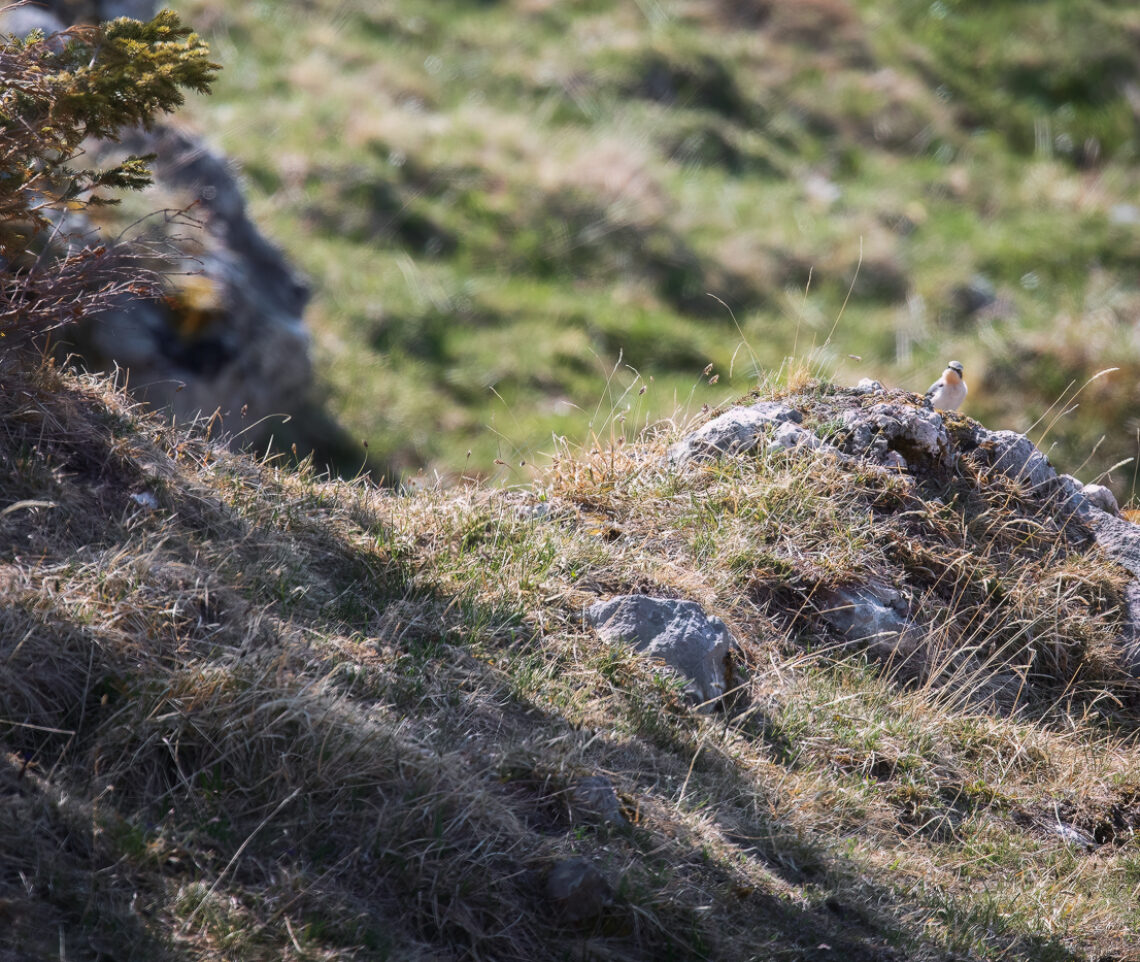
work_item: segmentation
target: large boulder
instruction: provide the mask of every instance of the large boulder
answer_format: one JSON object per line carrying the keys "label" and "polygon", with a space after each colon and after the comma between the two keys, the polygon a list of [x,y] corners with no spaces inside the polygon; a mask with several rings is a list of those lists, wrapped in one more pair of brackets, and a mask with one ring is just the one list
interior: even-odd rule
{"label": "large boulder", "polygon": [[227,430],[241,430],[268,415],[292,412],[306,393],[312,376],[309,337],[302,318],[309,289],[274,245],[267,241],[248,217],[238,180],[226,160],[189,133],[166,124],[148,132],[136,130],[124,138],[122,146],[128,152],[157,154],[154,166],[156,185],[148,194],[159,204],[189,210],[194,224],[183,218],[160,218],[140,235],[149,247],[165,248],[172,262],[170,295],[161,301],[131,297],[73,333],[74,344],[89,363],[108,368],[114,365],[129,370],[129,386],[138,396],[185,419],[220,409]]}

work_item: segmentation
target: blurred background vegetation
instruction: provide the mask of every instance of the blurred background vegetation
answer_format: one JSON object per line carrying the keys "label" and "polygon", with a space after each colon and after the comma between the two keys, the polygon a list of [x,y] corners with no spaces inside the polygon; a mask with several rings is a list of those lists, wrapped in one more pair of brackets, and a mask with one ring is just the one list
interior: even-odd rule
{"label": "blurred background vegetation", "polygon": [[[790,355],[812,355],[821,372],[849,384],[866,375],[921,392],[952,356],[964,362],[971,391],[965,411],[990,426],[1029,430],[1062,468],[1088,479],[1136,453],[1140,439],[1140,174],[1140,7],[1108,0],[588,0],[181,0],[173,6],[208,39],[224,70],[213,96],[192,104],[190,114],[243,168],[254,216],[314,283],[309,320],[327,406],[376,459],[406,476],[472,474],[517,481],[553,451],[556,436],[581,444],[734,399]],[[1134,464],[1112,475],[1118,493],[1133,494]],[[1072,411],[1071,396],[1090,376],[1117,367],[1085,388]]]}

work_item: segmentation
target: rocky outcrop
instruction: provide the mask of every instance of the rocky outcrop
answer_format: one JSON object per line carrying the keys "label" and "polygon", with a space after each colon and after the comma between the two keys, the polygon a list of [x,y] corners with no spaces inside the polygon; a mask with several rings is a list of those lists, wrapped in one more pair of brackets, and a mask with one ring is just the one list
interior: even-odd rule
{"label": "rocky outcrop", "polygon": [[942,418],[935,410],[902,401],[889,400],[871,405],[846,408],[840,416],[847,433],[842,446],[843,451],[891,468],[929,471],[946,465],[951,455],[951,442]]}
{"label": "rocky outcrop", "polygon": [[[1025,436],[1009,430],[991,430],[956,413],[947,416],[933,409],[917,395],[884,389],[880,383],[865,379],[856,388],[733,407],[675,443],[669,450],[669,462],[682,471],[717,458],[751,456],[762,450],[792,448],[849,464],[892,473],[912,487],[929,481],[941,486],[969,472],[981,480],[1003,478],[1047,515],[1045,524],[1071,543],[1071,551],[1082,552],[1094,545],[1133,576],[1125,591],[1125,629],[1120,641],[1121,663],[1134,677],[1140,677],[1140,527],[1122,518],[1115,498],[1107,488],[1058,474],[1046,456]],[[850,643],[866,650],[875,659],[909,671],[919,669],[924,662],[923,639],[930,629],[911,607],[904,591],[879,579],[860,583],[814,584],[802,594],[802,610]],[[810,429],[812,424],[829,425],[826,440]]]}
{"label": "rocky outcrop", "polygon": [[1090,528],[1097,544],[1108,557],[1131,573],[1133,577],[1125,589],[1126,616],[1124,636],[1122,640],[1124,659],[1131,674],[1140,679],[1140,526],[1101,509],[1083,493],[1075,496],[1078,518]]}
{"label": "rocky outcrop", "polygon": [[[130,391],[183,420],[220,411],[225,432],[247,431],[244,440],[256,441],[271,429],[253,427],[269,415],[295,413],[307,394],[311,378],[309,338],[302,317],[309,295],[306,285],[276,247],[268,242],[249,219],[237,177],[229,163],[198,136],[168,123],[128,134],[120,144],[90,144],[85,162],[104,165],[127,154],[154,154],[155,185],[143,195],[154,214],[126,233],[147,252],[146,265],[164,276],[167,295],[160,299],[126,296],[110,310],[63,332],[63,349],[78,354],[92,367],[123,370]],[[72,23],[127,16],[148,20],[160,6],[152,0],[106,0],[84,3],[55,1],[0,13],[0,31],[21,36],[36,28],[52,33]],[[61,232],[85,243],[113,245],[124,225],[95,223],[76,213],[60,225]]]}
{"label": "rocky outcrop", "polygon": [[699,605],[691,601],[655,598],[642,595],[623,595],[591,605],[586,614],[587,621],[597,629],[600,636],[610,642],[631,644],[637,651],[664,662],[688,680],[687,693],[698,705],[710,709],[729,691],[733,667],[731,655],[737,644],[721,619],[708,616]]}

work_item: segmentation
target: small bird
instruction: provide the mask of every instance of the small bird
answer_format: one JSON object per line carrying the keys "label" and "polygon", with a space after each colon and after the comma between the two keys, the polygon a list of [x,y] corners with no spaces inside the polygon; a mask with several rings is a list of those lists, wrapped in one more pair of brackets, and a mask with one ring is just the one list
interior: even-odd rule
{"label": "small bird", "polygon": [[956,410],[966,398],[968,389],[963,377],[963,365],[959,361],[951,360],[942,374],[939,380],[934,383],[926,393],[925,397],[930,403],[932,407],[944,410]]}

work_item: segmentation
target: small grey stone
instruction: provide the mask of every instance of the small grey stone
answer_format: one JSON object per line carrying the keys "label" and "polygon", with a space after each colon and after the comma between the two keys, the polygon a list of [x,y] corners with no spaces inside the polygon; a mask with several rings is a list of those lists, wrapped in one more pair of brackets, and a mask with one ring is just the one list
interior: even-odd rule
{"label": "small grey stone", "polygon": [[1058,822],[1046,823],[1047,827],[1069,844],[1079,846],[1091,851],[1097,847],[1097,843],[1093,837],[1086,832],[1068,823]]}
{"label": "small grey stone", "polygon": [[860,380],[853,390],[858,393],[862,394],[869,393],[880,392],[884,389],[882,383],[874,379],[864,377]]}
{"label": "small grey stone", "polygon": [[153,493],[149,491],[144,491],[137,493],[131,494],[130,498],[135,504],[148,511],[158,510],[159,502]]}
{"label": "small grey stone", "polygon": [[901,663],[915,653],[921,634],[911,622],[908,604],[900,592],[883,583],[872,582],[860,585],[819,588],[814,595],[815,605],[821,617],[850,642],[864,646],[872,656],[880,660]]}
{"label": "small grey stone", "polygon": [[596,603],[587,610],[586,617],[603,639],[612,642],[631,643],[637,651],[659,659],[676,670],[688,680],[687,691],[696,702],[710,709],[727,691],[732,651],[738,646],[721,619],[709,616],[693,601],[655,598],[642,595],[625,595]]}
{"label": "small grey stone", "polygon": [[566,922],[583,922],[599,917],[613,902],[613,892],[611,886],[599,870],[584,858],[571,858],[557,862],[551,869],[546,882],[546,894],[558,915]]}
{"label": "small grey stone", "polygon": [[1093,506],[1112,515],[1119,515],[1120,511],[1116,497],[1110,489],[1098,484],[1085,484],[1082,489],[1083,494]]}
{"label": "small grey stone", "polygon": [[979,449],[992,470],[1026,484],[1041,494],[1048,494],[1050,486],[1059,476],[1048,460],[1026,436],[1010,430],[990,431],[981,428],[977,434]]}
{"label": "small grey stone", "polygon": [[585,814],[616,825],[624,825],[628,823],[623,814],[620,802],[611,782],[607,777],[598,775],[576,777],[569,785],[566,794],[571,812],[571,817],[576,819]]}

